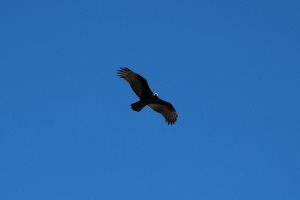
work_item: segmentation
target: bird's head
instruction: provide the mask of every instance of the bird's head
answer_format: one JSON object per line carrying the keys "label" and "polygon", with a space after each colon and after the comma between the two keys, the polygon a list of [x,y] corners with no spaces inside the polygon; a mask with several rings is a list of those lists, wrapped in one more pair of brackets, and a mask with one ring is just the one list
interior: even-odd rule
{"label": "bird's head", "polygon": [[156,93],[151,94],[154,96],[152,97],[158,97],[158,94]]}

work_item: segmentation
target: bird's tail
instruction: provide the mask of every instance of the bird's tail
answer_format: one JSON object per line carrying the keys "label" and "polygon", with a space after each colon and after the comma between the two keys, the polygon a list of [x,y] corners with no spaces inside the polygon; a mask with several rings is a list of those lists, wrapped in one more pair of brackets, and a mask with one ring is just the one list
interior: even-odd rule
{"label": "bird's tail", "polygon": [[142,110],[142,109],[147,105],[143,103],[144,102],[139,101],[137,102],[136,102],[132,104],[131,103],[131,107],[134,111],[138,112]]}

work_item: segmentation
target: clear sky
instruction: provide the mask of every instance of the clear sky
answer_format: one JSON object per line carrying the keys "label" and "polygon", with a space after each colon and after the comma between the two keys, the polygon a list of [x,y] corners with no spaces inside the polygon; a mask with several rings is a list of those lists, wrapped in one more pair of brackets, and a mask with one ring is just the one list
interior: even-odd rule
{"label": "clear sky", "polygon": [[[300,194],[300,24],[300,3],[296,0],[257,0],[241,1],[237,0],[169,1],[154,0],[150,1],[131,0],[79,1],[74,0],[28,1],[13,0],[0,2],[0,200],[99,200],[164,200],[168,199],[177,200],[300,200]],[[129,105],[137,99],[127,83],[116,76],[116,69],[126,66],[147,78],[152,89],[163,99],[172,102],[180,115],[174,126],[168,126],[160,115],[147,108],[139,113],[133,112]]]}

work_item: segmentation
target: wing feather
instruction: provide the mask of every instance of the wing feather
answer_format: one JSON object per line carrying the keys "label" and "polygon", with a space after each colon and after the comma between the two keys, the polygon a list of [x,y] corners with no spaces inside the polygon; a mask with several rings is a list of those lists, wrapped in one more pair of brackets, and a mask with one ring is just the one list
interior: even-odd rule
{"label": "wing feather", "polygon": [[123,68],[121,67],[118,71],[118,76],[119,76],[127,81],[130,85],[133,90],[137,96],[141,98],[142,97],[145,95],[151,95],[153,93],[150,88],[147,82],[147,80],[138,74],[129,69],[125,67]]}
{"label": "wing feather", "polygon": [[154,103],[148,104],[149,108],[150,107],[157,112],[163,115],[163,116],[168,124],[171,125],[175,123],[178,117],[178,115],[175,109],[172,104],[163,100],[159,99]]}

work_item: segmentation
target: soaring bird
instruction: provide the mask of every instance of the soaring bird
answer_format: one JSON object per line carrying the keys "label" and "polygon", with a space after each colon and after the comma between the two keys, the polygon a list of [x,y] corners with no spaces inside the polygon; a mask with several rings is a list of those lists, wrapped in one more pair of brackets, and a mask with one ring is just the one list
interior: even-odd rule
{"label": "soaring bird", "polygon": [[172,104],[159,98],[157,93],[153,93],[148,84],[147,80],[140,75],[129,69],[125,67],[121,67],[118,71],[118,76],[126,80],[130,85],[132,89],[139,98],[139,101],[136,102],[131,104],[131,108],[135,111],[138,112],[142,110],[146,105],[153,109],[155,111],[161,114],[165,119],[168,124],[171,125],[175,123],[177,119],[178,115],[175,109]]}

